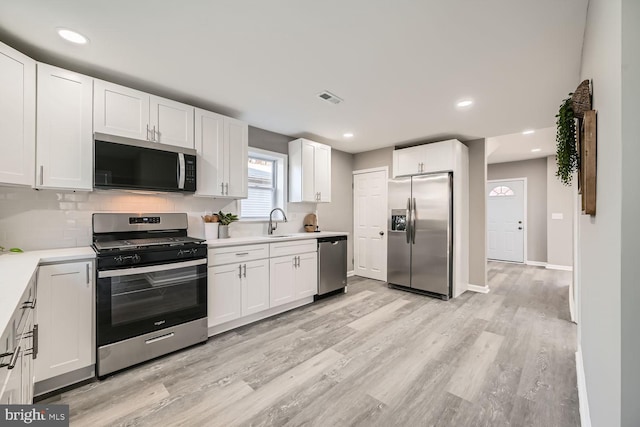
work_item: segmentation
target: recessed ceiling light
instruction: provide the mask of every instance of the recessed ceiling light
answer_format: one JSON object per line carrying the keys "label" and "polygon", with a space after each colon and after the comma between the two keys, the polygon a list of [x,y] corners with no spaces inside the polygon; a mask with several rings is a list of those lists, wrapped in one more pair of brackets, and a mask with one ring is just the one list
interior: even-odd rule
{"label": "recessed ceiling light", "polygon": [[68,41],[77,44],[86,44],[89,40],[84,36],[74,31],[64,28],[58,28],[57,31],[59,36]]}
{"label": "recessed ceiling light", "polygon": [[529,135],[535,133],[535,130],[529,129],[527,130],[525,130],[521,133],[524,135]]}
{"label": "recessed ceiling light", "polygon": [[532,151],[530,152],[539,152],[542,150],[539,148],[535,148],[530,150]]}
{"label": "recessed ceiling light", "polygon": [[347,132],[349,133],[345,133],[344,132],[343,137],[347,138],[351,138],[355,135],[353,133]]}
{"label": "recessed ceiling light", "polygon": [[473,104],[473,100],[467,99],[459,101],[458,101],[456,105],[459,108],[464,108],[469,107]]}

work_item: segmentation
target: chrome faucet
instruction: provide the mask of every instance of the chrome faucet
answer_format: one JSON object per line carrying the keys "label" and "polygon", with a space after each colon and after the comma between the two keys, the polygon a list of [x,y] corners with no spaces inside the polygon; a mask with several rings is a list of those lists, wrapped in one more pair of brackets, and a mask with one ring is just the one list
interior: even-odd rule
{"label": "chrome faucet", "polygon": [[284,222],[288,222],[285,212],[280,208],[274,208],[270,213],[269,217],[268,234],[268,235],[272,235],[273,231],[277,229],[277,223],[275,224],[273,223],[272,216],[275,211],[280,211],[282,214],[284,221]]}

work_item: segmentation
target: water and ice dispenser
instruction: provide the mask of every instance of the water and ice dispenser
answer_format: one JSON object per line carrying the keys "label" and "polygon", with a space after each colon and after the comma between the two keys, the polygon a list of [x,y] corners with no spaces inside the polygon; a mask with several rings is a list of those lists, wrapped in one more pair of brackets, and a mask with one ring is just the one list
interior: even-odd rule
{"label": "water and ice dispenser", "polygon": [[406,210],[404,209],[392,209],[391,216],[391,231],[406,231],[406,225],[407,221]]}

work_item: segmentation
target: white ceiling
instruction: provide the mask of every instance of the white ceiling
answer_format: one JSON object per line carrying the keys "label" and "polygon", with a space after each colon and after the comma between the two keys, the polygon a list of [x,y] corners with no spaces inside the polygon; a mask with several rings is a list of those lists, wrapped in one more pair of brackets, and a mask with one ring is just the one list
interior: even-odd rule
{"label": "white ceiling", "polygon": [[[304,136],[331,144],[335,148],[349,152],[358,152],[398,144],[455,137],[463,140],[509,134],[525,129],[550,127],[561,100],[578,85],[587,0],[456,0],[440,1],[396,0],[392,1],[366,0],[196,1],[120,0],[98,1],[74,0],[16,0],[0,2],[0,40],[47,62],[207,108],[248,121],[250,125],[295,137]],[[70,45],[57,36],[55,27],[66,27],[79,31],[91,40],[87,46]],[[330,105],[315,96],[326,89],[346,100],[341,105]],[[475,106],[465,111],[456,111],[455,101],[468,97],[475,99]],[[341,136],[347,130],[356,134],[350,141]]]}
{"label": "white ceiling", "polygon": [[[556,126],[537,130],[532,134],[524,135],[520,132],[486,139],[487,149],[488,154],[487,163],[500,163],[538,158],[556,154]],[[536,152],[531,152],[532,149],[541,149]]]}

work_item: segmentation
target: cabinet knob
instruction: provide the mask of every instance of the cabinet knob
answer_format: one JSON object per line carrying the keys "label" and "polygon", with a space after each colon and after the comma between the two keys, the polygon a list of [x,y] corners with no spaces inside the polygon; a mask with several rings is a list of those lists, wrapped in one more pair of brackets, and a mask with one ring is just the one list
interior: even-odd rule
{"label": "cabinet knob", "polygon": [[384,231],[380,231],[379,234],[380,236],[384,236]]}

